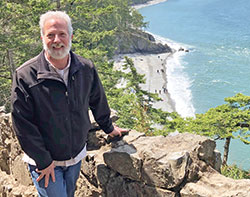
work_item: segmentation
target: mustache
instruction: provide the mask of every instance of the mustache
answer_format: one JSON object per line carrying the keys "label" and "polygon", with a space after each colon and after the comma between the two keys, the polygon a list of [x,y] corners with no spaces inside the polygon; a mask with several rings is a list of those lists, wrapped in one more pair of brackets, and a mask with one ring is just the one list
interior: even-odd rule
{"label": "mustache", "polygon": [[64,47],[66,46],[62,43],[55,43],[57,44],[53,44],[50,46],[58,48],[60,47]]}

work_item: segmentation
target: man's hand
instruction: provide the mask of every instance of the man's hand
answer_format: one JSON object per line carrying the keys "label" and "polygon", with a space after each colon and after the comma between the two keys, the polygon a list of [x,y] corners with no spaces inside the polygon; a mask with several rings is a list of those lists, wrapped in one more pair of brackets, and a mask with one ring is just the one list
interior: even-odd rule
{"label": "man's hand", "polygon": [[126,133],[130,131],[127,129],[123,129],[116,126],[114,126],[114,130],[110,133],[109,132],[109,136],[113,137],[117,136],[121,137],[122,135],[122,133]]}
{"label": "man's hand", "polygon": [[52,181],[55,182],[55,175],[54,171],[55,165],[54,167],[54,162],[52,162],[48,167],[42,170],[40,170],[36,169],[36,172],[41,173],[39,177],[35,180],[38,182],[45,176],[45,188],[47,188],[49,183],[49,179],[51,175],[52,179]]}

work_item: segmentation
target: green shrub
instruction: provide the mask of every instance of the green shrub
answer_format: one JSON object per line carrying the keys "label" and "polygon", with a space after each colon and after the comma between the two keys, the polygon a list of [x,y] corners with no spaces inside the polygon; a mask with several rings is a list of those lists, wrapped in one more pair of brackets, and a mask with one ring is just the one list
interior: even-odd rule
{"label": "green shrub", "polygon": [[238,167],[234,164],[235,165],[225,165],[221,167],[221,172],[224,176],[229,177],[235,179],[250,179],[250,173],[248,171],[242,170],[242,169]]}

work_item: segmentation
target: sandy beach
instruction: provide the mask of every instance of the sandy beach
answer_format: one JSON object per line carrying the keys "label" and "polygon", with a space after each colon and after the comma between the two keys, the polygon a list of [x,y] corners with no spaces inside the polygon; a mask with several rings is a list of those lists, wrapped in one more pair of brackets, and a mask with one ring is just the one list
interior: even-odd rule
{"label": "sandy beach", "polygon": [[[170,112],[176,111],[174,102],[169,93],[167,89],[167,74],[166,76],[167,62],[168,58],[172,55],[172,53],[152,54],[141,54],[129,54],[119,55],[114,58],[114,65],[115,69],[121,70],[123,65],[125,61],[124,57],[126,56],[132,59],[136,68],[138,73],[145,75],[146,83],[141,85],[142,89],[147,91],[151,93],[157,93],[162,100],[153,104],[155,108]],[[137,9],[148,6],[161,3],[168,0],[153,0],[146,3],[133,6],[133,8]],[[156,42],[160,42],[158,39]]]}
{"label": "sandy beach", "polygon": [[115,60],[114,65],[115,69],[119,69],[120,70],[125,61],[124,56],[126,56],[132,59],[136,68],[138,73],[146,75],[145,76],[146,82],[145,84],[141,84],[142,89],[152,93],[158,93],[159,97],[163,100],[153,104],[153,108],[154,107],[158,109],[160,108],[164,111],[172,112],[175,111],[175,105],[171,98],[171,95],[168,93],[167,88],[167,80],[166,71],[167,67],[166,66],[168,57],[172,55],[172,53],[163,53],[161,54],[149,54],[145,55],[141,54],[134,54],[120,55],[115,57],[114,60]]}

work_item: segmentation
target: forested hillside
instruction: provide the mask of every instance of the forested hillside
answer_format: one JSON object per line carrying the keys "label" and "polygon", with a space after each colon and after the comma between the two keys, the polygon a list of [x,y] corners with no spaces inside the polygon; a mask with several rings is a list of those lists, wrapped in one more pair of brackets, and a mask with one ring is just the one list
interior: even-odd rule
{"label": "forested hillside", "polygon": [[[5,105],[8,112],[9,106],[12,73],[16,68],[29,59],[37,55],[42,49],[42,44],[40,39],[39,20],[40,15],[49,10],[62,10],[67,12],[71,17],[74,30],[74,34],[72,46],[72,50],[78,54],[94,61],[106,90],[107,96],[111,107],[117,111],[120,118],[118,122],[121,126],[137,129],[139,131],[149,132],[153,130],[152,125],[157,122],[165,123],[165,117],[170,114],[152,108],[152,103],[159,99],[156,94],[152,94],[142,90],[138,84],[145,82],[144,76],[137,73],[132,61],[129,58],[123,67],[131,70],[128,74],[113,70],[113,64],[110,60],[117,49],[119,36],[126,35],[139,30],[146,26],[142,16],[136,10],[130,7],[132,1],[126,0],[66,0],[62,1],[58,0],[4,0],[0,2],[0,26],[1,24],[0,34],[0,106]],[[128,81],[126,87],[120,88],[116,88],[122,78]]]}

